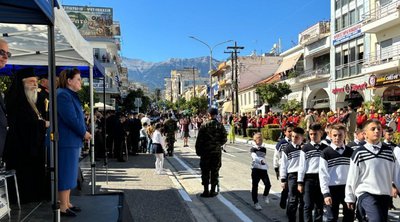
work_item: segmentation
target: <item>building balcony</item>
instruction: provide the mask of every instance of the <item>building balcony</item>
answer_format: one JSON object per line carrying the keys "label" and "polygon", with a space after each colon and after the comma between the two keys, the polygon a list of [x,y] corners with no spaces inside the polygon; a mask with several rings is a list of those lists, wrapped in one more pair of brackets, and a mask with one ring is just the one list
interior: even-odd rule
{"label": "building balcony", "polygon": [[299,83],[299,77],[297,76],[293,77],[284,79],[286,78],[282,78],[281,80],[282,84],[284,82],[288,84],[289,85],[294,85],[298,83]]}
{"label": "building balcony", "polygon": [[316,69],[311,70],[307,70],[305,73],[300,75],[299,78],[299,82],[309,82],[315,80],[327,78],[331,77],[330,76],[330,64],[328,64],[323,67]]}
{"label": "building balcony", "polygon": [[358,75],[359,74],[362,72],[362,66],[363,60],[358,60],[353,62],[352,62],[342,65],[336,66],[335,69],[335,75],[336,79],[340,79]]}
{"label": "building balcony", "polygon": [[400,65],[400,45],[395,45],[385,48],[383,51],[381,48],[380,52],[375,53],[371,53],[370,55],[366,57],[362,68],[362,72],[365,73],[381,73],[399,69]]}
{"label": "building balcony", "polygon": [[363,33],[376,33],[389,28],[396,26],[400,24],[400,0],[387,4],[379,7],[364,14],[364,18],[362,30]]}
{"label": "building balcony", "polygon": [[307,45],[315,42],[329,35],[330,33],[330,22],[323,21],[325,22],[319,22],[301,33],[300,36],[300,41],[299,41],[301,45]]}

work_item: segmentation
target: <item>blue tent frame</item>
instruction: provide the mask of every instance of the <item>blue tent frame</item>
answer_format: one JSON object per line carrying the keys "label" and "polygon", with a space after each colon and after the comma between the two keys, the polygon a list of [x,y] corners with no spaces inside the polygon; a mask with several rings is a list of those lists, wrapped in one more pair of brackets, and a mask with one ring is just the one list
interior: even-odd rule
{"label": "blue tent frame", "polygon": [[60,208],[58,200],[58,188],[57,184],[58,178],[58,165],[57,161],[58,157],[58,134],[57,111],[57,105],[55,93],[56,83],[55,46],[54,13],[54,7],[58,7],[58,3],[57,0],[0,0],[0,23],[34,24],[47,25],[48,27],[48,68],[50,87],[50,105],[49,103],[50,111],[50,139],[51,137],[50,146],[52,153],[51,169],[53,209],[53,221],[58,222],[60,221]]}
{"label": "blue tent frame", "polygon": [[[0,69],[0,76],[11,76],[19,70],[21,69],[28,68],[34,68],[34,72],[38,77],[48,75],[48,66],[38,66],[20,65],[16,65],[8,64],[2,69]],[[89,78],[90,74],[90,67],[88,66],[56,66],[56,71],[57,77],[62,70],[68,69],[75,68],[79,69],[81,73],[81,77],[85,78]],[[104,72],[101,67],[100,67],[96,65],[93,68],[93,78],[101,78],[104,76]]]}

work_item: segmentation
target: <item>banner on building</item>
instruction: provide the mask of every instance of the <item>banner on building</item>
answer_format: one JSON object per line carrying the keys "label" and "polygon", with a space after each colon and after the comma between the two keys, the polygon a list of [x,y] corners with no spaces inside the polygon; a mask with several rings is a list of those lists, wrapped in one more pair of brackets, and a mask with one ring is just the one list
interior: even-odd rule
{"label": "banner on building", "polygon": [[68,15],[79,31],[83,37],[113,37],[113,8],[98,7],[76,6],[63,6]]}
{"label": "banner on building", "polygon": [[362,24],[357,24],[340,32],[334,35],[333,41],[333,45],[337,45],[355,38],[360,36],[363,35],[362,30],[361,32]]}

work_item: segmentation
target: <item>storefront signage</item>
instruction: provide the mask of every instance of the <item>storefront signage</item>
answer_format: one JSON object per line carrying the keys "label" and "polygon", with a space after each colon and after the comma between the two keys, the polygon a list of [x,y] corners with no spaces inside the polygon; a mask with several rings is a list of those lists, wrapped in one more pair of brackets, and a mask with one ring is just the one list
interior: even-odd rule
{"label": "storefront signage", "polygon": [[341,93],[343,92],[347,94],[347,95],[351,93],[353,91],[365,90],[367,88],[368,84],[365,82],[366,83],[355,85],[357,84],[346,84],[344,87],[340,88],[336,88],[332,90],[332,93],[335,94]]}
{"label": "storefront signage", "polygon": [[374,76],[376,75],[371,75],[369,79],[369,85],[372,87],[384,85],[393,83],[400,82],[400,74],[398,73],[394,74],[389,74],[378,77]]}
{"label": "storefront signage", "polygon": [[333,45],[337,45],[352,39],[361,36],[363,33],[361,31],[362,24],[358,24],[354,26],[353,26],[338,33],[334,35],[333,41]]}

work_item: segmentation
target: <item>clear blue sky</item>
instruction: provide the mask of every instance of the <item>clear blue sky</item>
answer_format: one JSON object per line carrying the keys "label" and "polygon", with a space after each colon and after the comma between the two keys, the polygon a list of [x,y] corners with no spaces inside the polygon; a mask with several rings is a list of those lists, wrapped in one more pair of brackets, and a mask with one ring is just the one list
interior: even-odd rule
{"label": "clear blue sky", "polygon": [[[246,47],[239,55],[249,55],[254,49],[259,53],[269,52],[273,45],[281,37],[282,48],[287,49],[291,47],[293,42],[297,42],[299,33],[321,20],[328,20],[330,16],[330,1],[325,0],[189,0],[64,0],[59,0],[64,5],[82,5],[108,7],[114,8],[114,20],[120,21],[122,36],[122,55],[129,58],[136,58],[154,62],[164,61],[170,58],[190,58],[210,55],[206,46],[187,37],[194,36],[206,42],[211,46],[230,39],[237,41],[238,45]],[[220,45],[214,51],[214,58],[221,60],[227,59],[228,55],[223,53],[226,45]]]}

